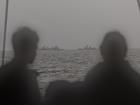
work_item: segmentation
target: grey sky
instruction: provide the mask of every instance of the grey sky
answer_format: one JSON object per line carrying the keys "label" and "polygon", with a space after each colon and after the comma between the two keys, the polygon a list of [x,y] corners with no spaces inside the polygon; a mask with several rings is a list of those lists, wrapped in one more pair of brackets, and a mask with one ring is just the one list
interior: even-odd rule
{"label": "grey sky", "polygon": [[[57,45],[63,48],[67,48],[70,49],[82,47],[86,45],[87,44],[97,47],[99,46],[101,40],[103,35],[108,31],[113,30],[119,30],[126,35],[127,38],[131,47],[140,48],[140,13],[139,13],[137,4],[136,0],[10,0],[9,13],[8,27],[7,46],[8,50],[10,47],[10,37],[12,33],[18,26],[25,25],[30,26],[37,30],[40,36],[41,41],[41,45],[46,45],[50,46]],[[4,2],[7,0],[0,0],[0,24],[1,22],[0,29],[1,30],[0,42],[1,46],[2,38],[2,33],[4,10]]]}

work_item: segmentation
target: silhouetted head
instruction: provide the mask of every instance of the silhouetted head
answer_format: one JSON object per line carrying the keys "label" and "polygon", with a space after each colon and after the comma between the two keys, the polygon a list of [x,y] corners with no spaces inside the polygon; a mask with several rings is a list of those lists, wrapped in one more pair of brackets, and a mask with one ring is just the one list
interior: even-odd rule
{"label": "silhouetted head", "polygon": [[74,89],[70,86],[73,85],[67,81],[63,80],[58,80],[60,81],[54,81],[51,83],[50,84],[48,88],[47,89],[45,97],[45,103],[47,103],[44,105],[48,105],[47,104],[50,105],[72,105],[71,102],[72,102],[73,94],[73,90],[71,89]]}
{"label": "silhouetted head", "polygon": [[34,61],[36,54],[37,47],[39,39],[37,33],[33,30],[27,27],[22,27],[18,29],[14,32],[14,33],[12,37],[13,51],[14,49],[15,58],[21,61],[22,62],[27,64],[28,63],[32,63]]}
{"label": "silhouetted head", "polygon": [[117,31],[111,31],[113,32],[108,32],[105,36],[102,43],[100,48],[101,52],[102,55],[104,60],[108,61],[112,61],[110,62],[114,61],[116,62],[124,60],[127,54],[127,43],[124,36],[119,32]]}

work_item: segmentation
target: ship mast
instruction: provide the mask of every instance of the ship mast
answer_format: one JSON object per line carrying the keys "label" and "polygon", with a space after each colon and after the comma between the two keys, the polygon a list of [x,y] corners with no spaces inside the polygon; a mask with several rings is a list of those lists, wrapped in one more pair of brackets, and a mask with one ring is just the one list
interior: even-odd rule
{"label": "ship mast", "polygon": [[3,40],[3,46],[2,59],[2,65],[4,65],[5,61],[4,63],[5,59],[5,55],[6,45],[6,41],[7,29],[8,15],[9,1],[10,0],[6,0],[5,13],[5,18],[4,27]]}
{"label": "ship mast", "polygon": [[140,11],[140,0],[137,0],[137,3]]}

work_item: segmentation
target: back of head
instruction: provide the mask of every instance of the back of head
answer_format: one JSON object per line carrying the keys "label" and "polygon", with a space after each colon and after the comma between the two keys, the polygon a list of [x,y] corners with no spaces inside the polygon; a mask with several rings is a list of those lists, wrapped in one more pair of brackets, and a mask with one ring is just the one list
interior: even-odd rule
{"label": "back of head", "polygon": [[110,31],[112,32],[108,32],[105,36],[101,45],[101,48],[100,48],[102,56],[103,56],[104,60],[119,61],[117,60],[121,61],[119,60],[124,60],[127,54],[127,43],[125,37],[118,31]]}
{"label": "back of head", "polygon": [[21,61],[24,61],[28,63],[32,63],[35,57],[38,43],[39,39],[37,33],[33,30],[27,27],[22,27],[18,29],[14,32],[14,33],[12,37],[12,43],[15,55],[16,58],[21,59],[23,60]]}
{"label": "back of head", "polygon": [[72,97],[70,97],[72,92],[71,87],[71,83],[67,82],[69,81],[61,80],[57,80],[59,81],[55,81],[51,82],[49,86],[46,91],[45,98],[45,105],[48,105],[46,104],[51,105],[49,104],[54,105],[64,105],[68,104],[71,100],[70,98]]}

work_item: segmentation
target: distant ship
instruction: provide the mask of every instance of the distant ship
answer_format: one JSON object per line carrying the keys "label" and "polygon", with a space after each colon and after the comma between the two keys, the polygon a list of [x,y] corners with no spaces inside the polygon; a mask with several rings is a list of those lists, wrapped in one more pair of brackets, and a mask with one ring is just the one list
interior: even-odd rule
{"label": "distant ship", "polygon": [[94,47],[92,47],[88,45],[87,44],[84,48],[80,48],[77,50],[96,50],[96,48]]}
{"label": "distant ship", "polygon": [[60,51],[65,49],[60,49],[58,46],[50,47],[43,46],[40,50],[53,50]]}

